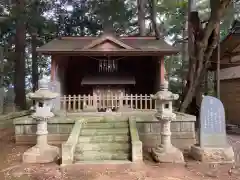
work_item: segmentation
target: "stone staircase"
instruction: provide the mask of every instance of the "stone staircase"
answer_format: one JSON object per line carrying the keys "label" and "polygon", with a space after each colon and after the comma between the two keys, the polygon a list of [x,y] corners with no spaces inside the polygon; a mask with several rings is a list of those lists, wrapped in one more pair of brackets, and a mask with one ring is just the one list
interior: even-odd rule
{"label": "stone staircase", "polygon": [[103,118],[99,119],[91,119],[84,123],[76,122],[67,142],[63,144],[62,151],[62,161],[63,165],[85,163],[108,162],[118,162],[125,163],[142,159],[142,145],[139,139],[136,127],[136,121],[135,123],[129,120],[124,120],[119,121],[113,120],[107,120]]}
{"label": "stone staircase", "polygon": [[129,161],[131,157],[131,145],[129,129],[129,125],[128,121],[122,121],[118,122],[118,121],[105,122],[90,121],[83,125],[78,139],[78,142],[75,149],[74,160],[75,163],[85,161],[113,160],[124,160]]}

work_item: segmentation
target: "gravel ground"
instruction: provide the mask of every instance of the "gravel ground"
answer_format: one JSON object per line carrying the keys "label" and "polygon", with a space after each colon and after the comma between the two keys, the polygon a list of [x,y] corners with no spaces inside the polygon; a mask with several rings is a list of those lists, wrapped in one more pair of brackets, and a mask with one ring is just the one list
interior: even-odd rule
{"label": "gravel ground", "polygon": [[82,165],[72,166],[62,169],[55,163],[42,165],[37,164],[33,165],[22,164],[21,159],[22,153],[29,147],[25,146],[17,146],[14,144],[13,137],[14,134],[12,129],[0,130],[0,145],[1,149],[0,158],[0,180],[124,180],[122,179],[129,180],[216,180],[214,179],[223,180],[240,180],[240,135],[230,135],[228,136],[230,144],[233,146],[236,157],[236,165],[215,165],[203,164],[192,160],[186,157],[186,165],[160,164],[155,164],[147,153],[144,154],[144,163],[138,164],[105,165]]}

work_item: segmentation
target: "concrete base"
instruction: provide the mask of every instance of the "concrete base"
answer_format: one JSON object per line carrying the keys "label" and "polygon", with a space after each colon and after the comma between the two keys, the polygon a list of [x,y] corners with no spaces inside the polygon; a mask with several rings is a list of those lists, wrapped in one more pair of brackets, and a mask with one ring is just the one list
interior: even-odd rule
{"label": "concrete base", "polygon": [[167,149],[163,149],[163,148],[159,146],[160,147],[154,148],[152,150],[152,156],[155,161],[161,163],[185,163],[183,154],[180,150],[173,146],[172,147]]}
{"label": "concrete base", "polygon": [[24,151],[23,158],[23,162],[26,163],[48,163],[53,162],[59,158],[59,148],[54,146],[47,145],[43,147],[35,146],[29,149],[25,152]]}
{"label": "concrete base", "polygon": [[232,147],[230,146],[225,147],[221,148],[203,147],[197,146],[195,145],[191,147],[191,150],[190,155],[196,160],[209,163],[232,163],[235,161],[234,158],[234,152]]}

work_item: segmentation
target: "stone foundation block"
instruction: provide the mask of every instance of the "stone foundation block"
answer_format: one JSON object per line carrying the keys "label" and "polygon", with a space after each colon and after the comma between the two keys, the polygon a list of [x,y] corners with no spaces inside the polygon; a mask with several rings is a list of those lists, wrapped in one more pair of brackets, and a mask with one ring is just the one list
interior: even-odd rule
{"label": "stone foundation block", "polygon": [[42,147],[35,146],[29,149],[25,152],[24,151],[23,158],[23,162],[26,163],[48,163],[56,161],[59,157],[59,148],[54,146],[46,145],[48,146]]}
{"label": "stone foundation block", "polygon": [[231,146],[220,148],[202,147],[195,145],[191,147],[191,150],[190,155],[196,160],[208,163],[233,163],[234,161],[234,152],[232,147]]}
{"label": "stone foundation block", "polygon": [[181,151],[177,148],[173,146],[167,149],[164,149],[160,147],[154,148],[152,150],[152,156],[155,161],[159,163],[185,163],[184,158],[182,151]]}
{"label": "stone foundation block", "polygon": [[141,162],[143,160],[142,149],[142,142],[140,141],[135,141],[137,142],[133,142],[132,145],[132,161],[135,162]]}

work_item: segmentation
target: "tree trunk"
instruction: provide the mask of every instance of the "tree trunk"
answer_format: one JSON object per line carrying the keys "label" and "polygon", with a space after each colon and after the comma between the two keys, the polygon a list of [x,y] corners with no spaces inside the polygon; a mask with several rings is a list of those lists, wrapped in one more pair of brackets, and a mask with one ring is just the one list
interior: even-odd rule
{"label": "tree trunk", "polygon": [[39,77],[38,70],[38,58],[36,50],[37,46],[37,35],[34,31],[31,36],[32,36],[31,47],[32,45],[32,89],[34,93],[38,88],[38,81]]}
{"label": "tree trunk", "polygon": [[145,10],[146,0],[137,0],[138,8],[138,20],[139,30],[140,36],[144,36],[146,35],[146,31],[145,18]]}
{"label": "tree trunk", "polygon": [[186,81],[186,71],[188,60],[188,44],[186,38],[187,40],[188,34],[188,17],[186,12],[185,19],[182,32],[182,39],[183,37],[182,46],[182,67],[181,72],[182,88],[182,93],[184,92],[184,88],[186,84],[185,79]]}
{"label": "tree trunk", "polygon": [[[189,67],[187,80],[187,84],[184,91],[182,104],[179,109],[181,112],[185,112],[188,107],[191,103],[196,94],[196,90],[204,78],[204,74],[209,66],[209,61],[212,55],[214,49],[215,49],[218,42],[219,34],[218,28],[220,24],[220,21],[224,14],[226,10],[232,2],[231,0],[215,0],[214,3],[210,0],[211,11],[211,15],[204,29],[201,23],[197,11],[189,11],[189,33],[188,37],[189,41]],[[190,0],[189,2],[189,9],[191,10],[192,5]]]}
{"label": "tree trunk", "polygon": [[16,22],[16,38],[15,55],[16,53],[15,62],[15,87],[14,85],[15,91],[15,102],[17,107],[21,109],[25,109],[26,107],[26,102],[25,83],[25,48],[26,28],[26,24],[24,18],[24,14],[25,4],[24,0],[16,0],[16,8],[19,14],[19,16]]}
{"label": "tree trunk", "polygon": [[209,71],[207,71],[205,75],[204,84],[204,93],[206,96],[209,92],[209,81],[208,83],[209,79]]}
{"label": "tree trunk", "polygon": [[4,47],[0,46],[0,88],[4,87],[4,59],[3,52],[3,48]]}
{"label": "tree trunk", "polygon": [[157,16],[157,12],[156,8],[157,0],[149,0],[150,11],[150,15],[153,28],[155,33],[156,39],[158,39],[159,40],[162,36],[162,32],[160,30],[160,28],[159,28],[156,20]]}

